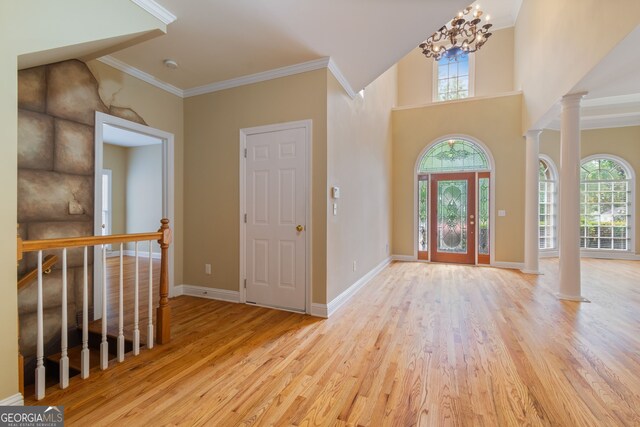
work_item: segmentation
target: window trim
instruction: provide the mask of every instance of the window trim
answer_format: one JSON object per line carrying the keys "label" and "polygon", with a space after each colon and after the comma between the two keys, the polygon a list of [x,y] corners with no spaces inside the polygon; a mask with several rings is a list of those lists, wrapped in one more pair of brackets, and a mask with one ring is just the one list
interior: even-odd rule
{"label": "window trim", "polygon": [[[616,258],[616,254],[636,254],[636,240],[635,236],[636,230],[635,223],[636,201],[636,177],[635,172],[630,163],[623,158],[612,154],[604,153],[600,153],[587,156],[581,159],[580,164],[581,169],[584,163],[595,160],[610,160],[619,163],[625,170],[628,176],[630,198],[629,196],[629,220],[628,225],[630,236],[628,250],[612,250],[606,249],[580,248],[581,255],[598,257],[598,255],[611,255],[612,258]],[[584,181],[580,180],[581,185]],[[619,258],[625,258],[624,256]]]}
{"label": "window trim", "polygon": [[[539,156],[539,161],[544,161],[548,166],[553,180],[545,182],[554,182],[554,204],[555,208],[553,214],[554,244],[553,248],[539,248],[539,253],[557,253],[559,246],[559,219],[558,215],[559,205],[559,173],[554,161],[552,160],[550,156],[541,153]],[[540,239],[540,234],[538,231],[538,239]],[[539,207],[538,209],[538,218],[539,216]]]}
{"label": "window trim", "polygon": [[437,103],[456,101],[467,99],[475,97],[475,54],[468,54],[469,74],[469,96],[466,98],[461,98],[453,100],[448,100],[442,101],[438,100],[438,61],[434,60],[432,62],[432,102]]}

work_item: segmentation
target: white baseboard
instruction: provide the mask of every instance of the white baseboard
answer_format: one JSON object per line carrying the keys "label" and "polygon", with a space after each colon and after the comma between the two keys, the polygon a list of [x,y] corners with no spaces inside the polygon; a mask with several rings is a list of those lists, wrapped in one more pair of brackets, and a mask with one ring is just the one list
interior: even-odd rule
{"label": "white baseboard", "polygon": [[524,263],[514,262],[504,262],[496,261],[489,266],[499,268],[510,269],[523,270],[524,268]]}
{"label": "white baseboard", "polygon": [[418,261],[416,257],[409,255],[392,255],[391,258],[394,261],[409,262],[413,262]]}
{"label": "white baseboard", "polygon": [[328,309],[326,304],[312,303],[311,306],[310,315],[317,317],[328,318]]}
{"label": "white baseboard", "polygon": [[314,315],[314,310],[319,317],[329,317],[342,306],[360,290],[363,286],[367,284],[391,262],[391,257],[388,257],[354,283],[348,288],[336,297],[326,305],[322,304],[312,304],[311,310],[311,314]]}
{"label": "white baseboard", "polygon": [[539,258],[556,258],[559,256],[557,250],[548,250],[542,251],[542,249],[539,253]]}
{"label": "white baseboard", "polygon": [[23,406],[24,404],[24,399],[22,393],[18,393],[13,395],[6,398],[0,400],[0,406]]}
{"label": "white baseboard", "polygon": [[174,286],[174,290],[173,295],[176,296],[186,295],[190,296],[223,301],[237,303],[240,301],[240,292],[235,291],[191,285],[183,284],[181,285]]}

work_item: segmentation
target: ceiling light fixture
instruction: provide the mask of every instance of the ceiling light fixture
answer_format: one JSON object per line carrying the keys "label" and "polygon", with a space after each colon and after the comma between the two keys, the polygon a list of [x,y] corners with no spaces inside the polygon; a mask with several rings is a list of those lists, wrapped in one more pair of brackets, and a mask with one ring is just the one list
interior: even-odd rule
{"label": "ceiling light fixture", "polygon": [[172,69],[176,69],[178,68],[178,64],[175,60],[171,59],[165,59],[163,62],[164,65],[168,68]]}
{"label": "ceiling light fixture", "polygon": [[474,52],[481,48],[492,34],[488,32],[492,25],[488,22],[491,16],[485,15],[485,24],[481,25],[483,12],[477,4],[476,7],[469,6],[455,16],[448,25],[443,26],[423,43],[419,45],[424,55],[429,58],[432,57],[437,61],[444,57],[448,58],[452,60],[456,59],[461,55]]}

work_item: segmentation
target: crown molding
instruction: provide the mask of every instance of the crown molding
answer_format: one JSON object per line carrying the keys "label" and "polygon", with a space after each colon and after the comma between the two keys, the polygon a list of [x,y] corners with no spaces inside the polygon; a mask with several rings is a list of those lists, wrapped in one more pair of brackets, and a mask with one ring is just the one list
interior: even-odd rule
{"label": "crown molding", "polygon": [[163,81],[158,79],[151,75],[127,64],[111,56],[103,56],[97,60],[101,62],[148,83],[156,87],[164,90],[172,94],[183,98],[185,94],[183,90]]}
{"label": "crown molding", "polygon": [[333,60],[329,57],[324,57],[319,59],[270,70],[236,78],[213,83],[184,90],[158,79],[152,75],[129,65],[111,56],[105,56],[97,59],[101,62],[168,92],[182,98],[186,98],[246,85],[321,69],[328,68],[350,97],[355,99],[356,93]]}
{"label": "crown molding", "polygon": [[330,57],[325,57],[319,59],[274,69],[240,77],[213,83],[184,90],[184,97],[190,97],[223,90],[241,86],[265,81],[274,79],[326,68],[330,62]]}
{"label": "crown molding", "polygon": [[348,81],[334,61],[330,57],[328,64],[329,69],[337,80],[342,86],[349,96],[354,100],[356,93],[351,86]]}
{"label": "crown molding", "polygon": [[161,21],[166,25],[168,25],[176,21],[177,17],[158,3],[152,0],[130,0],[134,3]]}

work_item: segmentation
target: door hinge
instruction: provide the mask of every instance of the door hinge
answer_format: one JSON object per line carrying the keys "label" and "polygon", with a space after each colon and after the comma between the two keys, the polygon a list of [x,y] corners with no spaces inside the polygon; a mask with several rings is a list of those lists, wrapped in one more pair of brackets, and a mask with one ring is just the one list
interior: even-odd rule
{"label": "door hinge", "polygon": [[247,281],[245,277],[244,282],[244,287],[246,290],[247,285]]}
{"label": "door hinge", "polygon": [[244,151],[244,158],[247,158],[247,148],[245,148]]}
{"label": "door hinge", "polygon": [[247,223],[247,215],[245,212],[244,217],[244,223]]}

